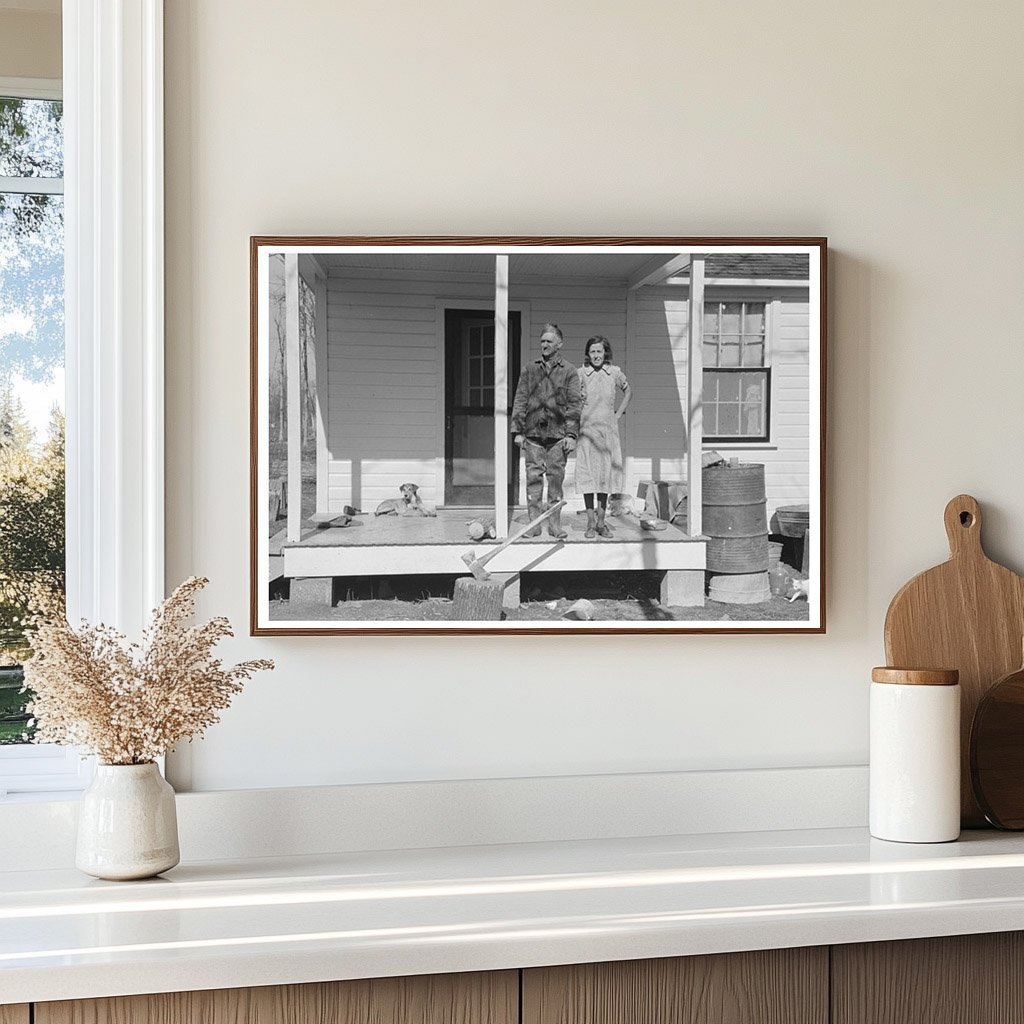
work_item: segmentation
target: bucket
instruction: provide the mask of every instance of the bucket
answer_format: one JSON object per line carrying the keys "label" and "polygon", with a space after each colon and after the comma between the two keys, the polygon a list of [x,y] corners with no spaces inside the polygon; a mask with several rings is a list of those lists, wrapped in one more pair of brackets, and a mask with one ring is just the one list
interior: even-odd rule
{"label": "bucket", "polygon": [[766,572],[770,565],[765,488],[765,468],[763,464],[725,464],[707,467],[703,471],[703,533],[708,536],[706,568],[712,572],[746,574]]}
{"label": "bucket", "polygon": [[787,537],[796,538],[802,538],[809,525],[809,505],[802,505],[784,506],[776,509],[776,516],[779,526],[779,533]]}
{"label": "bucket", "polygon": [[749,574],[721,574],[712,576],[709,589],[709,599],[719,602],[734,604],[756,604],[768,601],[771,596],[768,571]]}
{"label": "bucket", "polygon": [[769,551],[769,570],[779,565],[781,558],[784,545],[781,542],[769,541],[768,547]]}

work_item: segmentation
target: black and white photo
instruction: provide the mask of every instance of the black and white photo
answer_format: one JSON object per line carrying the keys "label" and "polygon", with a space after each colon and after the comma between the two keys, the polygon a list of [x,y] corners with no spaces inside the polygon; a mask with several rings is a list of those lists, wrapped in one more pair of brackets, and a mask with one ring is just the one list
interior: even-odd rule
{"label": "black and white photo", "polygon": [[822,488],[825,242],[819,239],[252,238],[252,627],[254,632],[823,631]]}

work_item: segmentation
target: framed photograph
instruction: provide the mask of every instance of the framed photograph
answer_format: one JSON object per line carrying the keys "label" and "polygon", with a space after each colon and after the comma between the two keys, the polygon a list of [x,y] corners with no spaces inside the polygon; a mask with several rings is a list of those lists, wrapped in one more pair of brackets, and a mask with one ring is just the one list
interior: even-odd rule
{"label": "framed photograph", "polygon": [[251,630],[254,635],[380,633],[568,633],[825,632],[824,498],[826,240],[821,238],[549,237],[252,237],[251,242]]}

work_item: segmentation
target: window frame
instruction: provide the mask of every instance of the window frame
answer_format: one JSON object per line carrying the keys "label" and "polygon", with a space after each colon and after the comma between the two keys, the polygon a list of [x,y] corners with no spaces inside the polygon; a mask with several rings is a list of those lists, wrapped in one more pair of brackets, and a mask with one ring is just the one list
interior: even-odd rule
{"label": "window frame", "polygon": [[[16,794],[56,793],[81,790],[92,777],[92,765],[75,750],[51,744],[7,744],[0,746],[0,799]],[[62,80],[0,77],[0,97],[53,101],[63,100]],[[0,191],[24,194],[65,194],[64,178],[1,177]]]}
{"label": "window frame", "polygon": [[726,367],[702,365],[702,386],[708,372],[737,372],[764,371],[766,378],[765,405],[765,436],[705,434],[703,438],[705,448],[772,449],[777,447],[776,400],[776,376],[774,372],[774,353],[780,297],[776,292],[749,288],[733,290],[727,286],[709,285],[706,303],[715,302],[764,303],[764,345],[763,364],[759,366]]}
{"label": "window frame", "polygon": [[60,79],[0,76],[0,95],[11,98],[47,100],[63,100],[63,85]]}
{"label": "window frame", "polygon": [[707,373],[722,373],[731,374],[754,373],[763,374],[765,383],[764,402],[764,435],[737,434],[733,435],[711,434],[704,434],[705,443],[718,446],[730,444],[743,446],[752,445],[772,445],[772,366],[760,366],[736,367],[705,366],[701,369],[704,375],[703,382],[705,390],[704,408],[707,409],[709,404],[706,397]]}
{"label": "window frame", "polygon": [[[0,76],[0,97],[54,102],[63,100],[62,81],[57,79],[37,79]],[[64,178],[43,176],[35,177],[22,177],[0,176],[0,192],[20,194],[64,194]]]}
{"label": "window frame", "polygon": [[[164,405],[163,0],[106,0],[92,5],[63,0],[63,81],[19,80],[24,89],[45,88],[51,92],[23,98],[52,98],[58,86],[64,103],[66,469],[67,605],[69,621],[85,618],[114,625],[131,636],[139,636],[147,614],[164,596]],[[89,784],[94,759],[83,759],[77,750],[39,745],[14,745],[0,749],[0,799],[67,798]]]}

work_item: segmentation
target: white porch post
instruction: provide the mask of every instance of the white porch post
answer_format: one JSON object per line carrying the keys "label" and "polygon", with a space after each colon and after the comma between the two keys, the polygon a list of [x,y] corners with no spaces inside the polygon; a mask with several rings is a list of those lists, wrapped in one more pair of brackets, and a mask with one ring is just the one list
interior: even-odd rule
{"label": "white porch post", "polygon": [[300,377],[300,325],[298,257],[294,254],[285,254],[286,377],[287,381],[287,541],[298,541],[301,537],[301,505],[302,491],[301,468],[301,400]]}
{"label": "white porch post", "polygon": [[496,256],[495,271],[494,407],[495,483],[495,526],[498,539],[506,537],[508,532],[508,488],[509,470],[508,453],[509,435],[508,412],[508,290],[509,256],[500,254]]}
{"label": "white porch post", "polygon": [[[634,354],[637,350],[638,324],[638,289],[626,289],[626,327],[625,350],[623,354],[622,367],[628,380],[633,380],[633,364]],[[633,443],[633,430],[635,407],[635,403],[628,415],[621,420],[624,452],[623,465],[623,491],[627,494],[636,494],[638,482],[634,470]]]}
{"label": "white porch post", "polygon": [[327,285],[325,276],[318,275],[315,293],[316,308],[315,321],[315,406],[317,463],[316,512],[322,514],[329,513],[329,454],[327,432],[328,376],[327,311]]}
{"label": "white porch post", "polygon": [[691,538],[702,535],[702,462],[703,438],[703,341],[705,266],[705,255],[694,255],[690,259],[690,286],[688,320],[688,348],[687,355],[688,377],[688,528]]}

